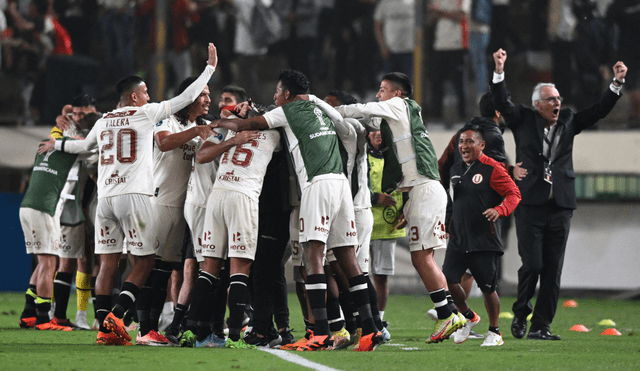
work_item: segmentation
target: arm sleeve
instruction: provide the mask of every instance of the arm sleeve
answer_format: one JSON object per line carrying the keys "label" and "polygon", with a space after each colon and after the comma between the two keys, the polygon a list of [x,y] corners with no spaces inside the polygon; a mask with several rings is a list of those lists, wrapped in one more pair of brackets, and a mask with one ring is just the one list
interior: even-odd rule
{"label": "arm sleeve", "polygon": [[287,126],[288,123],[282,107],[277,108],[264,114],[263,117],[267,123],[270,128],[283,127]]}
{"label": "arm sleeve", "polygon": [[[500,74],[494,74],[494,78],[490,87],[494,106],[503,116],[508,127],[516,126],[520,121],[520,113],[518,108],[509,100],[508,93],[504,79],[504,73]],[[496,82],[496,76],[502,76],[502,80],[500,82]]]}
{"label": "arm sleeve", "polygon": [[67,140],[64,138],[61,140],[56,140],[55,145],[55,150],[61,151],[67,153],[85,153],[90,151],[97,146],[97,126],[95,125],[84,140]]}
{"label": "arm sleeve", "polygon": [[398,121],[402,117],[401,115],[406,111],[406,107],[401,98],[393,98],[386,101],[380,102],[372,102],[364,104],[353,104],[336,107],[336,109],[344,118],[348,117],[367,120],[373,117],[379,117],[387,120]]}
{"label": "arm sleeve", "polygon": [[501,217],[509,216],[515,209],[521,200],[521,194],[518,188],[514,182],[509,176],[506,169],[503,166],[499,165],[494,167],[492,174],[490,183],[492,188],[499,194],[504,197],[505,197],[502,203],[494,207],[499,213]]}
{"label": "arm sleeve", "polygon": [[201,93],[213,74],[215,70],[214,66],[207,65],[205,69],[198,78],[179,95],[169,100],[158,103],[150,103],[145,108],[148,118],[155,124],[177,112],[193,102]]}

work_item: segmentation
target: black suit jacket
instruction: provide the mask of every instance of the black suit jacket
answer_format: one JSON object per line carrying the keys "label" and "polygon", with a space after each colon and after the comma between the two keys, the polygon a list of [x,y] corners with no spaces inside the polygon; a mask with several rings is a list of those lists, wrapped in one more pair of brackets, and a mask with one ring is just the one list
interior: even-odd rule
{"label": "black suit jacket", "polygon": [[[534,109],[521,105],[514,105],[508,98],[506,83],[503,81],[497,84],[490,84],[495,108],[503,115],[507,126],[513,131],[516,147],[516,163],[523,162],[522,166],[528,170],[528,175],[521,181],[516,181],[522,196],[521,205],[541,205],[548,201],[551,185],[543,180],[545,158],[542,153],[545,121]],[[553,183],[553,196],[557,205],[564,208],[576,209],[575,178],[572,156],[574,137],[586,128],[593,125],[603,118],[612,110],[620,96],[616,94],[608,88],[597,103],[584,110],[576,113],[567,108],[561,109],[557,124],[563,128],[558,146],[557,153],[551,164]]]}

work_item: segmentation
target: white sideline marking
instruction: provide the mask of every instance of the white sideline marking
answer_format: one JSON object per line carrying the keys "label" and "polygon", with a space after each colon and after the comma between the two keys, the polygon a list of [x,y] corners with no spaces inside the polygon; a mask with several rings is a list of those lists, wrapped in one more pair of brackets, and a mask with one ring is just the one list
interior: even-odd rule
{"label": "white sideline marking", "polygon": [[314,370],[321,371],[339,371],[339,370],[317,363],[308,360],[302,357],[287,351],[275,349],[265,348],[260,348],[257,349],[267,352],[276,356],[286,361],[300,365]]}

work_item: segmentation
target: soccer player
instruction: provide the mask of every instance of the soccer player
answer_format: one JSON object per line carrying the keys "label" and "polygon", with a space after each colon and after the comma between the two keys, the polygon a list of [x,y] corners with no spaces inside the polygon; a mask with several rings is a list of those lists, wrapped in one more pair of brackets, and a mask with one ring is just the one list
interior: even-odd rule
{"label": "soccer player", "polygon": [[408,97],[412,94],[412,86],[406,74],[395,72],[384,75],[377,96],[379,102],[346,105],[335,108],[342,116],[360,119],[383,118],[380,129],[384,141],[390,149],[386,153],[382,184],[382,192],[394,190],[409,192],[409,200],[405,205],[400,219],[407,223],[399,223],[399,227],[408,226],[412,262],[434,302],[438,316],[434,331],[425,342],[434,343],[442,341],[462,325],[460,319],[452,312],[446,297],[446,279],[434,259],[434,249],[445,248],[446,233],[444,224],[447,196],[439,180],[437,161],[434,149],[421,117],[421,107]]}
{"label": "soccer player", "polygon": [[[202,238],[204,261],[194,289],[194,300],[192,304],[192,311],[198,321],[196,347],[256,348],[240,337],[244,312],[248,298],[248,287],[251,265],[255,257],[258,237],[258,201],[262,188],[267,167],[275,150],[279,150],[280,135],[276,130],[240,132],[229,131],[226,140],[219,144],[206,142],[198,152],[196,160],[200,163],[210,162],[223,153],[212,190],[208,199]],[[226,342],[211,331],[209,324],[211,302],[213,291],[219,283],[219,274],[228,255],[230,264],[230,281],[228,299],[230,315],[228,320],[229,336]]]}
{"label": "soccer player", "polygon": [[[205,86],[194,102],[168,118],[157,123],[154,130],[154,196],[151,200],[156,217],[163,221],[157,225],[157,237],[159,245],[156,251],[156,262],[143,289],[137,307],[140,328],[135,344],[142,345],[167,346],[176,344],[158,333],[159,321],[167,293],[167,284],[174,268],[182,272],[182,247],[186,224],[184,217],[184,206],[189,178],[192,167],[192,160],[195,155],[196,137],[205,140],[214,132],[200,118],[200,125],[196,125],[197,117],[209,113],[210,97],[209,86]],[[197,79],[191,76],[182,82],[177,90],[181,93]]]}
{"label": "soccer player", "polygon": [[[154,264],[155,255],[157,218],[152,211],[150,198],[153,194],[153,164],[152,149],[154,125],[191,103],[199,96],[214,72],[217,64],[217,55],[215,45],[209,43],[207,66],[199,78],[180,95],[168,101],[148,104],[149,98],[146,85],[141,78],[134,76],[125,77],[116,85],[120,100],[119,107],[99,120],[84,141],[51,140],[42,144],[41,153],[54,149],[64,152],[81,152],[97,146],[99,151],[98,180],[99,199],[96,220],[96,253],[101,254],[101,265],[96,287],[96,303],[99,320],[101,324],[97,339],[97,344],[114,345],[130,345],[131,337],[126,331],[122,318],[127,310],[132,307]],[[123,285],[115,307],[111,310],[111,292],[113,285],[113,275],[116,270],[125,240],[133,262],[132,269]]]}
{"label": "soccer player", "polygon": [[[262,129],[283,127],[302,193],[300,208],[300,241],[304,247],[305,263],[307,274],[306,289],[314,319],[314,334],[308,343],[299,350],[314,350],[331,348],[334,341],[329,328],[325,298],[327,286],[323,265],[325,247],[332,250],[349,280],[350,290],[363,321],[363,333],[359,350],[372,351],[382,342],[382,334],[377,329],[372,317],[366,279],[356,261],[355,252],[357,240],[350,187],[344,173],[334,122],[338,125],[345,125],[341,116],[325,102],[313,96],[308,96],[309,82],[301,72],[289,69],[280,74],[274,98],[277,108],[261,116],[246,119],[222,120],[213,121],[212,125],[225,127],[234,131]],[[331,120],[326,112],[332,113]]]}
{"label": "soccer player", "polygon": [[[85,224],[82,219],[83,215],[81,209],[81,196],[89,176],[89,168],[95,169],[97,158],[94,154],[88,154],[80,157],[82,161],[76,162],[67,181],[76,184],[75,194],[73,198],[66,200],[65,207],[71,207],[74,212],[69,214],[75,216],[76,220],[67,220],[68,218],[61,218],[61,245],[59,251],[59,265],[54,281],[54,290],[55,304],[54,319],[58,324],[88,330],[90,329],[86,319],[86,311],[91,293],[91,260],[94,253],[85,247]],[[84,122],[84,118],[91,114],[96,114],[95,99],[86,93],[75,97],[70,106],[63,107],[63,113],[56,118],[56,126],[52,129],[51,134],[56,139],[73,136],[84,130],[89,131],[95,122],[95,115],[90,125]],[[77,312],[75,324],[68,319],[66,314],[72,281],[76,269]]]}

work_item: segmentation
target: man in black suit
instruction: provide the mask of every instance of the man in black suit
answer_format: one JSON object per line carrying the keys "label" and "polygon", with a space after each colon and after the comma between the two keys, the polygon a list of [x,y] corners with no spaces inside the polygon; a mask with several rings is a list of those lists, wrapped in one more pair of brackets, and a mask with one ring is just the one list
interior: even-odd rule
{"label": "man in black suit", "polygon": [[[528,339],[545,340],[560,340],[560,336],[551,334],[549,327],[555,315],[559,294],[560,280],[572,213],[576,207],[575,184],[572,155],[574,137],[583,130],[595,124],[612,110],[619,98],[627,67],[620,61],[612,67],[615,78],[598,102],[590,107],[577,113],[567,108],[561,109],[562,98],[553,84],[541,83],[534,88],[532,99],[533,108],[514,104],[509,101],[504,78],[504,66],[507,56],[504,50],[500,49],[494,54],[495,68],[491,89],[495,107],[503,116],[507,125],[513,133],[516,145],[516,163],[522,163],[524,177],[516,176],[516,182],[522,194],[522,200],[515,213],[518,242],[518,251],[523,264],[518,272],[518,297],[512,308],[515,316],[512,325],[512,334],[517,338],[523,338],[527,328],[526,317],[533,311]],[[530,301],[534,294],[539,277],[540,287],[534,310]]]}

